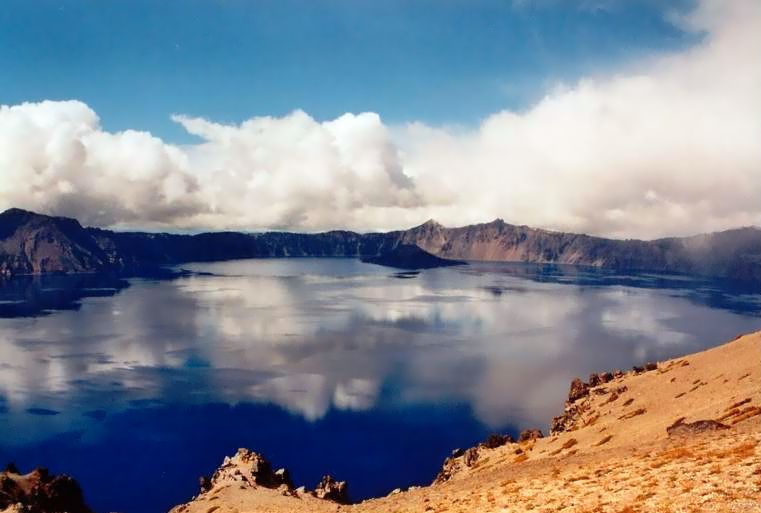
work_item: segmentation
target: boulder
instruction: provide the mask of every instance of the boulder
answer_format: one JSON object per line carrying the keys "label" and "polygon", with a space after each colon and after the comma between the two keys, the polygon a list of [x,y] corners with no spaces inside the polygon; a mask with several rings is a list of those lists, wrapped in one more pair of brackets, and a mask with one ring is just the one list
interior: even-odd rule
{"label": "boulder", "polygon": [[463,461],[466,467],[471,467],[475,464],[479,457],[478,449],[472,447],[464,451],[463,457]]}
{"label": "boulder", "polygon": [[210,487],[222,481],[237,481],[269,488],[277,488],[283,485],[292,486],[289,474],[285,469],[279,469],[277,472],[273,471],[271,463],[262,455],[245,448],[240,448],[233,457],[226,457],[222,466],[217,469],[211,479]]}
{"label": "boulder", "polygon": [[655,362],[647,362],[644,367],[646,371],[650,371],[657,370],[658,366],[659,365]]}
{"label": "boulder", "polygon": [[554,416],[551,422],[550,429],[550,434],[552,435],[560,433],[566,431],[568,427],[568,419],[565,413],[555,417]]}
{"label": "boulder", "polygon": [[583,382],[579,378],[575,378],[572,382],[570,386],[568,397],[568,401],[572,403],[579,399],[588,395],[589,393],[589,387]]}
{"label": "boulder", "polygon": [[210,479],[206,476],[203,476],[199,477],[199,483],[200,493],[202,494],[208,491],[212,488],[212,484]]}
{"label": "boulder", "polygon": [[489,449],[494,449],[505,445],[509,443],[513,443],[514,441],[510,435],[492,434],[479,446]]}
{"label": "boulder", "polygon": [[335,502],[339,504],[349,504],[348,486],[345,481],[338,481],[329,475],[325,475],[318,484],[314,491],[315,496],[318,498]]}
{"label": "boulder", "polygon": [[281,468],[275,471],[273,481],[278,485],[276,486],[281,486],[285,485],[289,488],[293,488],[293,484],[289,473],[286,468]]}
{"label": "boulder", "polygon": [[433,484],[439,484],[447,481],[456,474],[469,467],[472,467],[479,460],[479,449],[476,447],[472,447],[465,450],[459,449],[453,450],[451,457],[446,458],[441,469],[434,480]]}
{"label": "boulder", "polygon": [[522,431],[519,436],[519,442],[524,442],[541,438],[544,436],[541,430],[533,428],[535,429],[527,429]]}
{"label": "boulder", "polygon": [[684,417],[678,419],[671,425],[666,428],[668,436],[682,436],[714,431],[729,429],[729,426],[714,420],[700,420],[690,423],[684,423]]}

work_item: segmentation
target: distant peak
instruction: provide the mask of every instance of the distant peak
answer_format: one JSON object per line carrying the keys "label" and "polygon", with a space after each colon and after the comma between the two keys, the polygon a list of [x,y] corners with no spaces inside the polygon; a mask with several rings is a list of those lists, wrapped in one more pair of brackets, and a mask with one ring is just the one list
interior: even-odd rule
{"label": "distant peak", "polygon": [[22,222],[22,221],[39,217],[43,217],[42,215],[31,211],[25,210],[20,208],[12,207],[0,213],[0,218],[1,218],[7,221]]}
{"label": "distant peak", "polygon": [[439,222],[432,218],[427,220],[427,221],[420,225],[421,229],[422,227],[431,228],[439,228],[444,226],[439,223]]}
{"label": "distant peak", "polygon": [[15,207],[11,207],[0,213],[0,215],[9,215],[7,216],[16,215],[22,215],[20,214],[29,215],[38,215],[35,213],[30,211]]}

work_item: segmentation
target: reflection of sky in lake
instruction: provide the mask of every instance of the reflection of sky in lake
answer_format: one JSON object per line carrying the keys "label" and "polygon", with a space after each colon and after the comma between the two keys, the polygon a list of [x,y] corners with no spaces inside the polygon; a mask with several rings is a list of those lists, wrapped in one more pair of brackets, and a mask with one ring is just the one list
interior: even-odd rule
{"label": "reflection of sky in lake", "polygon": [[[356,496],[383,493],[396,486],[429,481],[450,447],[471,444],[491,430],[542,426],[559,411],[571,377],[691,352],[761,326],[759,293],[681,277],[625,276],[567,268],[485,264],[426,271],[400,279],[387,269],[344,259],[248,260],[189,266],[198,273],[167,280],[99,281],[98,277],[33,280],[0,289],[0,383],[0,458],[15,459],[22,466],[42,464],[80,476],[93,503],[100,508],[146,513],[185,499],[194,492],[196,476],[212,470],[225,454],[246,444],[293,470],[297,481],[315,482],[328,469],[350,479]],[[88,470],[88,463],[105,458],[120,464],[105,474]],[[128,492],[119,490],[129,478]]]}

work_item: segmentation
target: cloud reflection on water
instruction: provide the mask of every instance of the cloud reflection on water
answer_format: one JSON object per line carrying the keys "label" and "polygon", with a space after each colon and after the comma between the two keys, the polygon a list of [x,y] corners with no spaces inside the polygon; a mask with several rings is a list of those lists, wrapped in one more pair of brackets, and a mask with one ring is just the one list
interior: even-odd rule
{"label": "cloud reflection on water", "polygon": [[[169,281],[135,280],[117,295],[86,298],[81,308],[39,317],[24,317],[0,320],[0,405],[5,410],[3,436],[12,443],[23,444],[67,429],[97,430],[99,412],[116,412],[150,400],[160,404],[271,402],[310,420],[322,419],[331,409],[357,411],[414,403],[469,403],[481,422],[490,425],[544,426],[560,408],[571,377],[692,351],[759,327],[757,303],[750,302],[745,315],[696,301],[690,283],[666,290],[609,283],[588,277],[536,275],[531,280],[493,264],[475,264],[464,270],[442,269],[427,271],[412,279],[396,279],[385,269],[349,260],[303,259],[217,263],[192,266],[216,275],[192,275]],[[42,422],[28,409],[60,411]]]}

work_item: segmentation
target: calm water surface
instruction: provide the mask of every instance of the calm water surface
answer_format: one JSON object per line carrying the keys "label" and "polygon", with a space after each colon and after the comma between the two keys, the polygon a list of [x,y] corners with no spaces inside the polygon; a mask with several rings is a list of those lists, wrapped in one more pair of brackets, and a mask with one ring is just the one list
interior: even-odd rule
{"label": "calm water surface", "polygon": [[242,260],[183,266],[194,272],[169,279],[119,279],[97,276],[53,277],[15,280],[0,287],[0,461],[15,461],[23,470],[40,464],[78,477],[92,506],[102,512],[155,513],[187,499],[197,491],[197,477],[212,472],[225,455],[245,446],[262,452],[277,466],[289,467],[297,484],[314,485],[325,471],[348,481],[354,498],[383,494],[398,486],[429,483],[451,448],[469,446],[494,431],[514,433],[524,427],[546,427],[551,417],[559,412],[571,378],[594,371],[617,368],[691,352],[761,327],[761,296],[758,291],[738,289],[728,284],[676,276],[622,275],[565,267],[475,263],[462,267],[402,273],[348,259]]}

